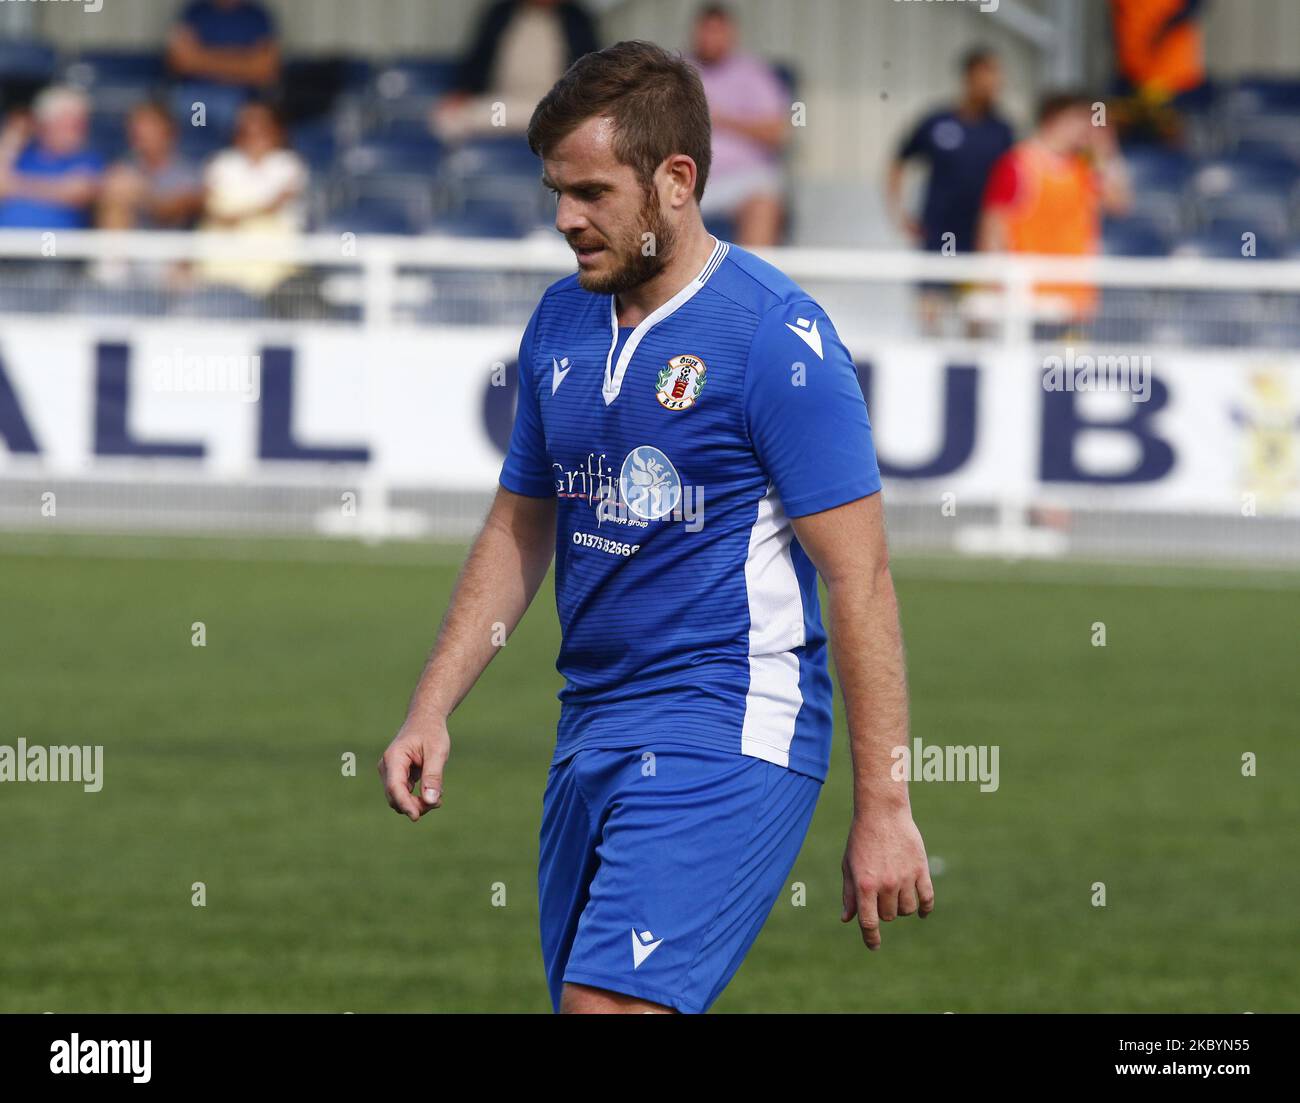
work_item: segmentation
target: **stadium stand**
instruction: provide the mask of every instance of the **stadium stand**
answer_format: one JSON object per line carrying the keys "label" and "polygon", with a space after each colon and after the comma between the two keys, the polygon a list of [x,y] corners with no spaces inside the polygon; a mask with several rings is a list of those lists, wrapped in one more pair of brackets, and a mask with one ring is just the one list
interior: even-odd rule
{"label": "stadium stand", "polygon": [[[457,62],[452,56],[406,56],[378,62],[355,56],[287,57],[281,104],[291,127],[291,144],[312,172],[307,204],[310,230],[499,239],[524,238],[549,226],[551,203],[538,182],[536,161],[521,138],[475,139],[450,149],[433,136],[427,123],[431,106],[454,84]],[[1252,234],[1255,257],[1300,257],[1300,80],[1248,76],[1232,82],[1205,85],[1175,101],[1184,121],[1182,148],[1136,144],[1123,148],[1135,195],[1131,212],[1104,225],[1103,250],[1106,256],[1241,258],[1244,233]],[[63,54],[50,43],[28,40],[0,41],[0,94],[6,110],[21,107],[45,84],[58,79],[94,94],[90,146],[109,162],[122,156],[125,148],[123,121],[131,106],[144,98],[168,97],[181,124],[189,119],[183,86],[169,85],[161,51],[93,50]],[[144,314],[160,310],[217,315],[224,304],[201,296],[182,300],[138,288],[116,295],[100,287],[67,298],[68,307],[100,314],[119,308]],[[1137,334],[1150,328],[1126,293],[1111,291],[1095,323],[1096,334]],[[200,162],[223,147],[230,136],[221,122],[230,113],[217,108],[213,126],[180,126],[180,152]],[[1273,343],[1293,327],[1243,324],[1248,309],[1234,301],[1228,325],[1248,342]],[[38,286],[4,289],[3,300],[40,298]],[[257,304],[235,303],[239,317],[256,315]],[[788,65],[778,69],[793,90],[799,77]],[[730,226],[715,218],[709,228],[726,238]],[[1190,312],[1196,304],[1183,297],[1175,312]],[[1246,293],[1245,300],[1258,305],[1260,293]],[[1186,337],[1197,327],[1174,326]]]}

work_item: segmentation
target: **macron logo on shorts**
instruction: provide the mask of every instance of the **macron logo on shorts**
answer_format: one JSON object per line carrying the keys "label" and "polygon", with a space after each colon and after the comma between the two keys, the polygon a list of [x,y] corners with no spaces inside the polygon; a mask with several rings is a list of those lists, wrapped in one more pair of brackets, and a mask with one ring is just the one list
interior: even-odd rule
{"label": "macron logo on shorts", "polygon": [[663,941],[663,939],[654,940],[651,932],[647,930],[639,934],[633,927],[631,931],[634,963],[634,970],[638,968]]}

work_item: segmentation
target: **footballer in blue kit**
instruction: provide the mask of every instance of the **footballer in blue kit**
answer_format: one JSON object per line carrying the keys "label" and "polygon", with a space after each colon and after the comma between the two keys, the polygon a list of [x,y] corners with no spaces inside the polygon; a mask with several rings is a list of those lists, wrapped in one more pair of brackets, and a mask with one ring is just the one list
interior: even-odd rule
{"label": "footballer in blue kit", "polygon": [[809,826],[830,759],[833,697],[817,579],[826,581],[854,769],[854,814],[845,855],[841,920],[857,917],[869,949],[880,945],[879,924],[934,907],[924,848],[890,752],[907,741],[907,704],[900,632],[885,548],[878,470],[867,412],[852,360],[825,311],[776,267],[706,232],[697,207],[708,177],[709,112],[697,74],[684,61],[648,43],[628,42],[582,57],[533,112],[528,137],[557,201],[556,225],[578,257],[578,272],[550,286],[520,340],[515,421],[494,506],[470,555],[404,724],[380,763],[391,806],[415,820],[442,803],[448,717],[496,652],[489,625],[516,625],[554,562],[563,685],[558,735],[543,798],[538,887],[543,958],[553,1006],[563,1012],[706,1011],[733,976],[780,895]]}

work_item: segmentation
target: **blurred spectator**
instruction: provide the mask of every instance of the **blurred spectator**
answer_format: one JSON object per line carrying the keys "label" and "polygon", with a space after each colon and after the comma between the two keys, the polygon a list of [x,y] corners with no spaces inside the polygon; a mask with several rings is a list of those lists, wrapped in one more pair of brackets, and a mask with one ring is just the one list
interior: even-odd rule
{"label": "blurred spectator", "polygon": [[1200,86],[1205,80],[1202,39],[1197,22],[1204,0],[1110,0],[1118,70],[1133,92],[1162,101]]}
{"label": "blurred spectator", "polygon": [[[1092,255],[1098,251],[1102,213],[1123,214],[1130,202],[1128,181],[1111,128],[1093,125],[1091,100],[1081,93],[1059,92],[1046,95],[1040,104],[1036,131],[1005,154],[993,168],[985,193],[979,235],[981,250],[1042,254]],[[1036,288],[1040,313],[1070,322],[1091,316],[1096,300],[1096,288],[1084,285],[1043,285]]]}
{"label": "blurred spectator", "polygon": [[[244,106],[237,121],[233,148],[221,152],[211,160],[204,175],[206,193],[203,229],[263,236],[289,236],[301,233],[305,223],[303,196],[309,172],[297,154],[286,148],[286,131],[273,107],[256,100]],[[209,261],[204,264],[200,272],[207,281],[233,285],[255,294],[266,294],[295,272],[294,267],[277,262]]]}
{"label": "blurred spectator", "polygon": [[[988,176],[995,162],[1014,144],[1013,130],[996,108],[1003,81],[1002,66],[996,54],[984,47],[977,47],[964,54],[960,62],[961,94],[956,104],[935,109],[922,118],[900,144],[887,176],[886,201],[892,217],[913,243],[928,251],[950,255],[977,249],[979,210]],[[950,283],[926,282],[920,286],[920,321],[924,333],[939,334],[962,287]],[[902,199],[905,165],[911,160],[922,160],[929,171],[919,221],[905,210]]]}
{"label": "blurred spectator", "polygon": [[189,79],[238,86],[254,92],[279,80],[280,58],[274,22],[265,9],[253,0],[193,0],[181,13],[167,40],[167,63],[174,74]]}
{"label": "blurred spectator", "polygon": [[194,104],[203,104],[205,123],[227,135],[241,106],[247,99],[279,81],[281,60],[275,25],[269,13],[255,0],[193,0],[181,12],[167,39],[167,60],[170,70],[181,82],[175,90],[173,103],[178,116],[190,114]]}
{"label": "blurred spectator", "polygon": [[101,157],[86,147],[89,130],[89,107],[85,94],[70,88],[52,85],[34,99],[31,117],[22,112],[10,115],[0,136],[0,226],[48,229],[76,229],[89,227],[104,168]]}
{"label": "blurred spectator", "polygon": [[[583,6],[573,0],[498,0],[485,10],[478,24],[469,51],[462,60],[455,90],[438,102],[433,115],[434,131],[445,140],[457,140],[480,132],[521,134],[526,128],[533,108],[575,59],[599,48],[595,22]],[[492,110],[496,102],[505,106],[500,116]]]}
{"label": "blurred spectator", "polygon": [[779,154],[789,135],[789,91],[770,66],[758,58],[737,49],[738,27],[728,8],[718,3],[702,7],[694,24],[691,62],[699,72],[710,105],[712,121],[712,164],[700,207],[704,218],[725,217],[733,223],[735,240],[743,246],[766,246],[778,243],[784,215],[784,180]]}
{"label": "blurred spectator", "polygon": [[1112,24],[1120,89],[1124,96],[1113,104],[1113,121],[1125,142],[1156,142],[1173,145],[1181,143],[1184,126],[1179,107],[1180,99],[1204,86],[1205,78],[1202,38],[1197,21],[1203,7],[1202,0],[1111,0]]}
{"label": "blurred spectator", "polygon": [[[891,214],[909,237],[927,251],[939,252],[944,249],[946,233],[949,253],[975,250],[980,206],[988,176],[994,164],[1014,144],[1013,130],[996,108],[1002,85],[1002,67],[996,55],[983,47],[968,52],[961,61],[962,87],[958,103],[934,110],[921,119],[899,146],[887,179],[887,199]],[[905,164],[912,158],[924,161],[929,173],[919,221],[903,210],[902,191]]]}
{"label": "blurred spectator", "polygon": [[203,207],[204,197],[202,177],[197,167],[177,152],[175,122],[162,104],[146,102],[135,107],[126,120],[130,156],[110,169],[104,180],[99,211],[99,226],[106,229],[181,229],[190,227]]}

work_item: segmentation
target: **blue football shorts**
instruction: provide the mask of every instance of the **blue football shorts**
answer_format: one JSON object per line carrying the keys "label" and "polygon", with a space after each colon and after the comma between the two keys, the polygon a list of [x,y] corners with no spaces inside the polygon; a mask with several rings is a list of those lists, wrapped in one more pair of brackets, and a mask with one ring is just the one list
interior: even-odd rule
{"label": "blue football shorts", "polygon": [[638,997],[690,1013],[707,1011],[733,976],[782,891],[808,829],[821,787],[820,780],[760,759],[696,746],[651,743],[633,748],[580,750],[551,766],[544,797],[539,860],[540,929],[544,961],[552,1002],[558,1012],[564,983],[578,983]]}

